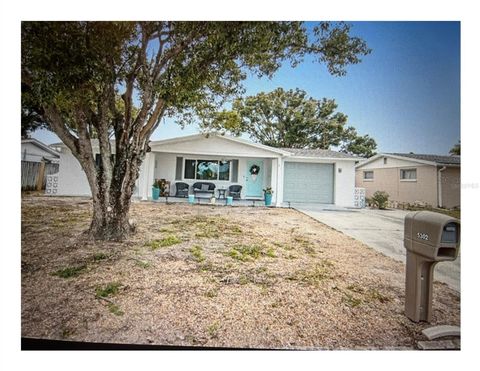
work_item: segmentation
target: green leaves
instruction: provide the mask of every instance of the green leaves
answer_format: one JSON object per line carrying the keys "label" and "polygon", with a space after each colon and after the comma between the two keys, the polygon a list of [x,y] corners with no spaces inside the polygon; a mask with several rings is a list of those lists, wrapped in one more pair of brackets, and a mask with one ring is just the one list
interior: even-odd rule
{"label": "green leaves", "polygon": [[[226,98],[241,94],[243,90],[241,83],[246,77],[246,69],[259,76],[271,76],[287,60],[293,67],[301,62],[306,54],[314,54],[321,63],[325,63],[333,75],[344,75],[346,65],[359,62],[362,55],[367,55],[370,51],[363,40],[350,36],[350,26],[343,24],[322,23],[315,27],[313,35],[309,35],[303,22],[22,22],[22,80],[33,92],[37,106],[62,103],[63,113],[75,127],[72,111],[89,110],[89,116],[99,115],[99,100],[106,99],[105,91],[116,91],[120,96],[130,86],[134,92],[128,91],[138,107],[145,106],[147,112],[153,107],[157,98],[167,101],[165,113],[171,115],[201,113],[206,108],[219,107]],[[111,126],[121,112],[116,106],[117,111],[109,115]],[[122,115],[133,120],[136,116]]]}
{"label": "green leaves", "polygon": [[323,22],[314,28],[314,33],[316,36],[316,40],[310,48],[316,51],[318,60],[326,64],[329,71],[332,75],[343,76],[346,74],[346,66],[353,64],[357,64],[361,62],[361,56],[370,54],[371,50],[363,40],[357,37],[350,36],[351,26],[343,22],[334,24]]}
{"label": "green leaves", "polygon": [[461,145],[460,141],[452,147],[449,152],[450,155],[456,155],[460,156],[461,152]]}
{"label": "green leaves", "polygon": [[360,136],[358,135],[356,130],[352,127],[348,127],[345,131],[345,138],[343,142],[341,147],[341,151],[347,153],[367,158],[372,156],[376,154],[375,150],[377,149],[376,141],[368,135]]}
{"label": "green leaves", "polygon": [[359,136],[353,127],[344,128],[348,118],[345,114],[336,111],[337,105],[334,100],[325,98],[318,100],[307,96],[305,91],[298,89],[285,91],[280,87],[269,93],[262,92],[256,95],[237,99],[233,102],[231,111],[226,110],[205,114],[201,127],[205,131],[227,132],[237,135],[241,133],[247,133],[254,140],[263,144],[275,147],[296,148],[315,148],[328,149],[332,147],[341,147],[342,152],[368,157],[374,154],[376,146],[375,140],[367,135]]}

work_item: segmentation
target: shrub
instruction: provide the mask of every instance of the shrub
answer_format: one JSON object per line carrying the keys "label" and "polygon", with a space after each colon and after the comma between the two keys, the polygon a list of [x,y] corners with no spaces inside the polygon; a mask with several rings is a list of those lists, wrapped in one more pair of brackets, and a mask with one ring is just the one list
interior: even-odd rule
{"label": "shrub", "polygon": [[384,209],[386,208],[389,196],[385,191],[376,191],[373,196],[371,200],[375,206],[379,208],[380,209]]}

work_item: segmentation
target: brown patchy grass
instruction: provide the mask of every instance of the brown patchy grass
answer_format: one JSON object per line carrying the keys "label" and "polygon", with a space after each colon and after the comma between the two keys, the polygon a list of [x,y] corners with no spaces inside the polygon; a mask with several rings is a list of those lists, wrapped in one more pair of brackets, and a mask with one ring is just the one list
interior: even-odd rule
{"label": "brown patchy grass", "polygon": [[[413,348],[421,330],[429,325],[412,323],[403,315],[404,297],[404,266],[378,253],[359,242],[292,210],[243,207],[231,207],[178,204],[136,203],[132,204],[132,216],[138,223],[137,233],[124,243],[96,242],[86,239],[81,233],[88,227],[91,214],[90,200],[80,198],[52,198],[29,195],[22,198],[22,336],[102,342],[276,348],[364,349]],[[460,324],[460,297],[444,284],[434,283],[433,324]]]}

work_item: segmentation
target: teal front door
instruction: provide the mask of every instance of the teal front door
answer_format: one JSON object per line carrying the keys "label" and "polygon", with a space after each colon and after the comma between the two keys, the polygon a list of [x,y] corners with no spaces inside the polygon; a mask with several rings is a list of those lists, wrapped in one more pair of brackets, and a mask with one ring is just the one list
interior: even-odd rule
{"label": "teal front door", "polygon": [[246,173],[245,179],[246,185],[246,197],[263,197],[263,182],[265,170],[263,160],[247,160]]}

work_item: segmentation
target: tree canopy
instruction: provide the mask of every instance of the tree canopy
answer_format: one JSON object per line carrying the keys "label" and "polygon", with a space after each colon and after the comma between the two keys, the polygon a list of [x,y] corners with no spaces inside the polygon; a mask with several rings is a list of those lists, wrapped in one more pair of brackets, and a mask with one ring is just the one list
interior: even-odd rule
{"label": "tree canopy", "polygon": [[[33,112],[56,133],[80,163],[87,176],[92,193],[94,211],[90,232],[97,238],[124,238],[130,230],[128,215],[130,201],[141,164],[148,150],[149,138],[164,116],[175,116],[182,125],[219,109],[226,100],[243,92],[242,82],[249,71],[259,76],[272,76],[284,62],[296,66],[307,54],[313,56],[317,62],[324,64],[332,75],[340,76],[345,74],[347,65],[358,63],[371,51],[362,39],[351,36],[349,24],[322,22],[315,26],[312,33],[308,33],[303,22],[22,22],[22,54],[21,58],[22,94],[22,111]],[[96,167],[91,138],[97,138],[102,162]]]}
{"label": "tree canopy", "polygon": [[342,152],[368,157],[375,155],[376,141],[368,135],[359,136],[355,128],[351,127],[345,127],[348,118],[345,114],[338,112],[335,100],[325,98],[318,100],[308,96],[305,91],[298,89],[286,91],[280,87],[273,91],[268,93],[262,92],[256,95],[237,99],[233,102],[231,110],[223,110],[215,113],[209,118],[204,120],[203,129],[207,131],[215,130],[221,132],[228,132],[236,135],[247,133],[253,140],[269,146],[289,148],[313,148],[328,149],[332,147],[338,147]]}
{"label": "tree canopy", "polygon": [[460,156],[461,154],[461,145],[460,141],[452,147],[449,152],[452,155],[456,155]]}

